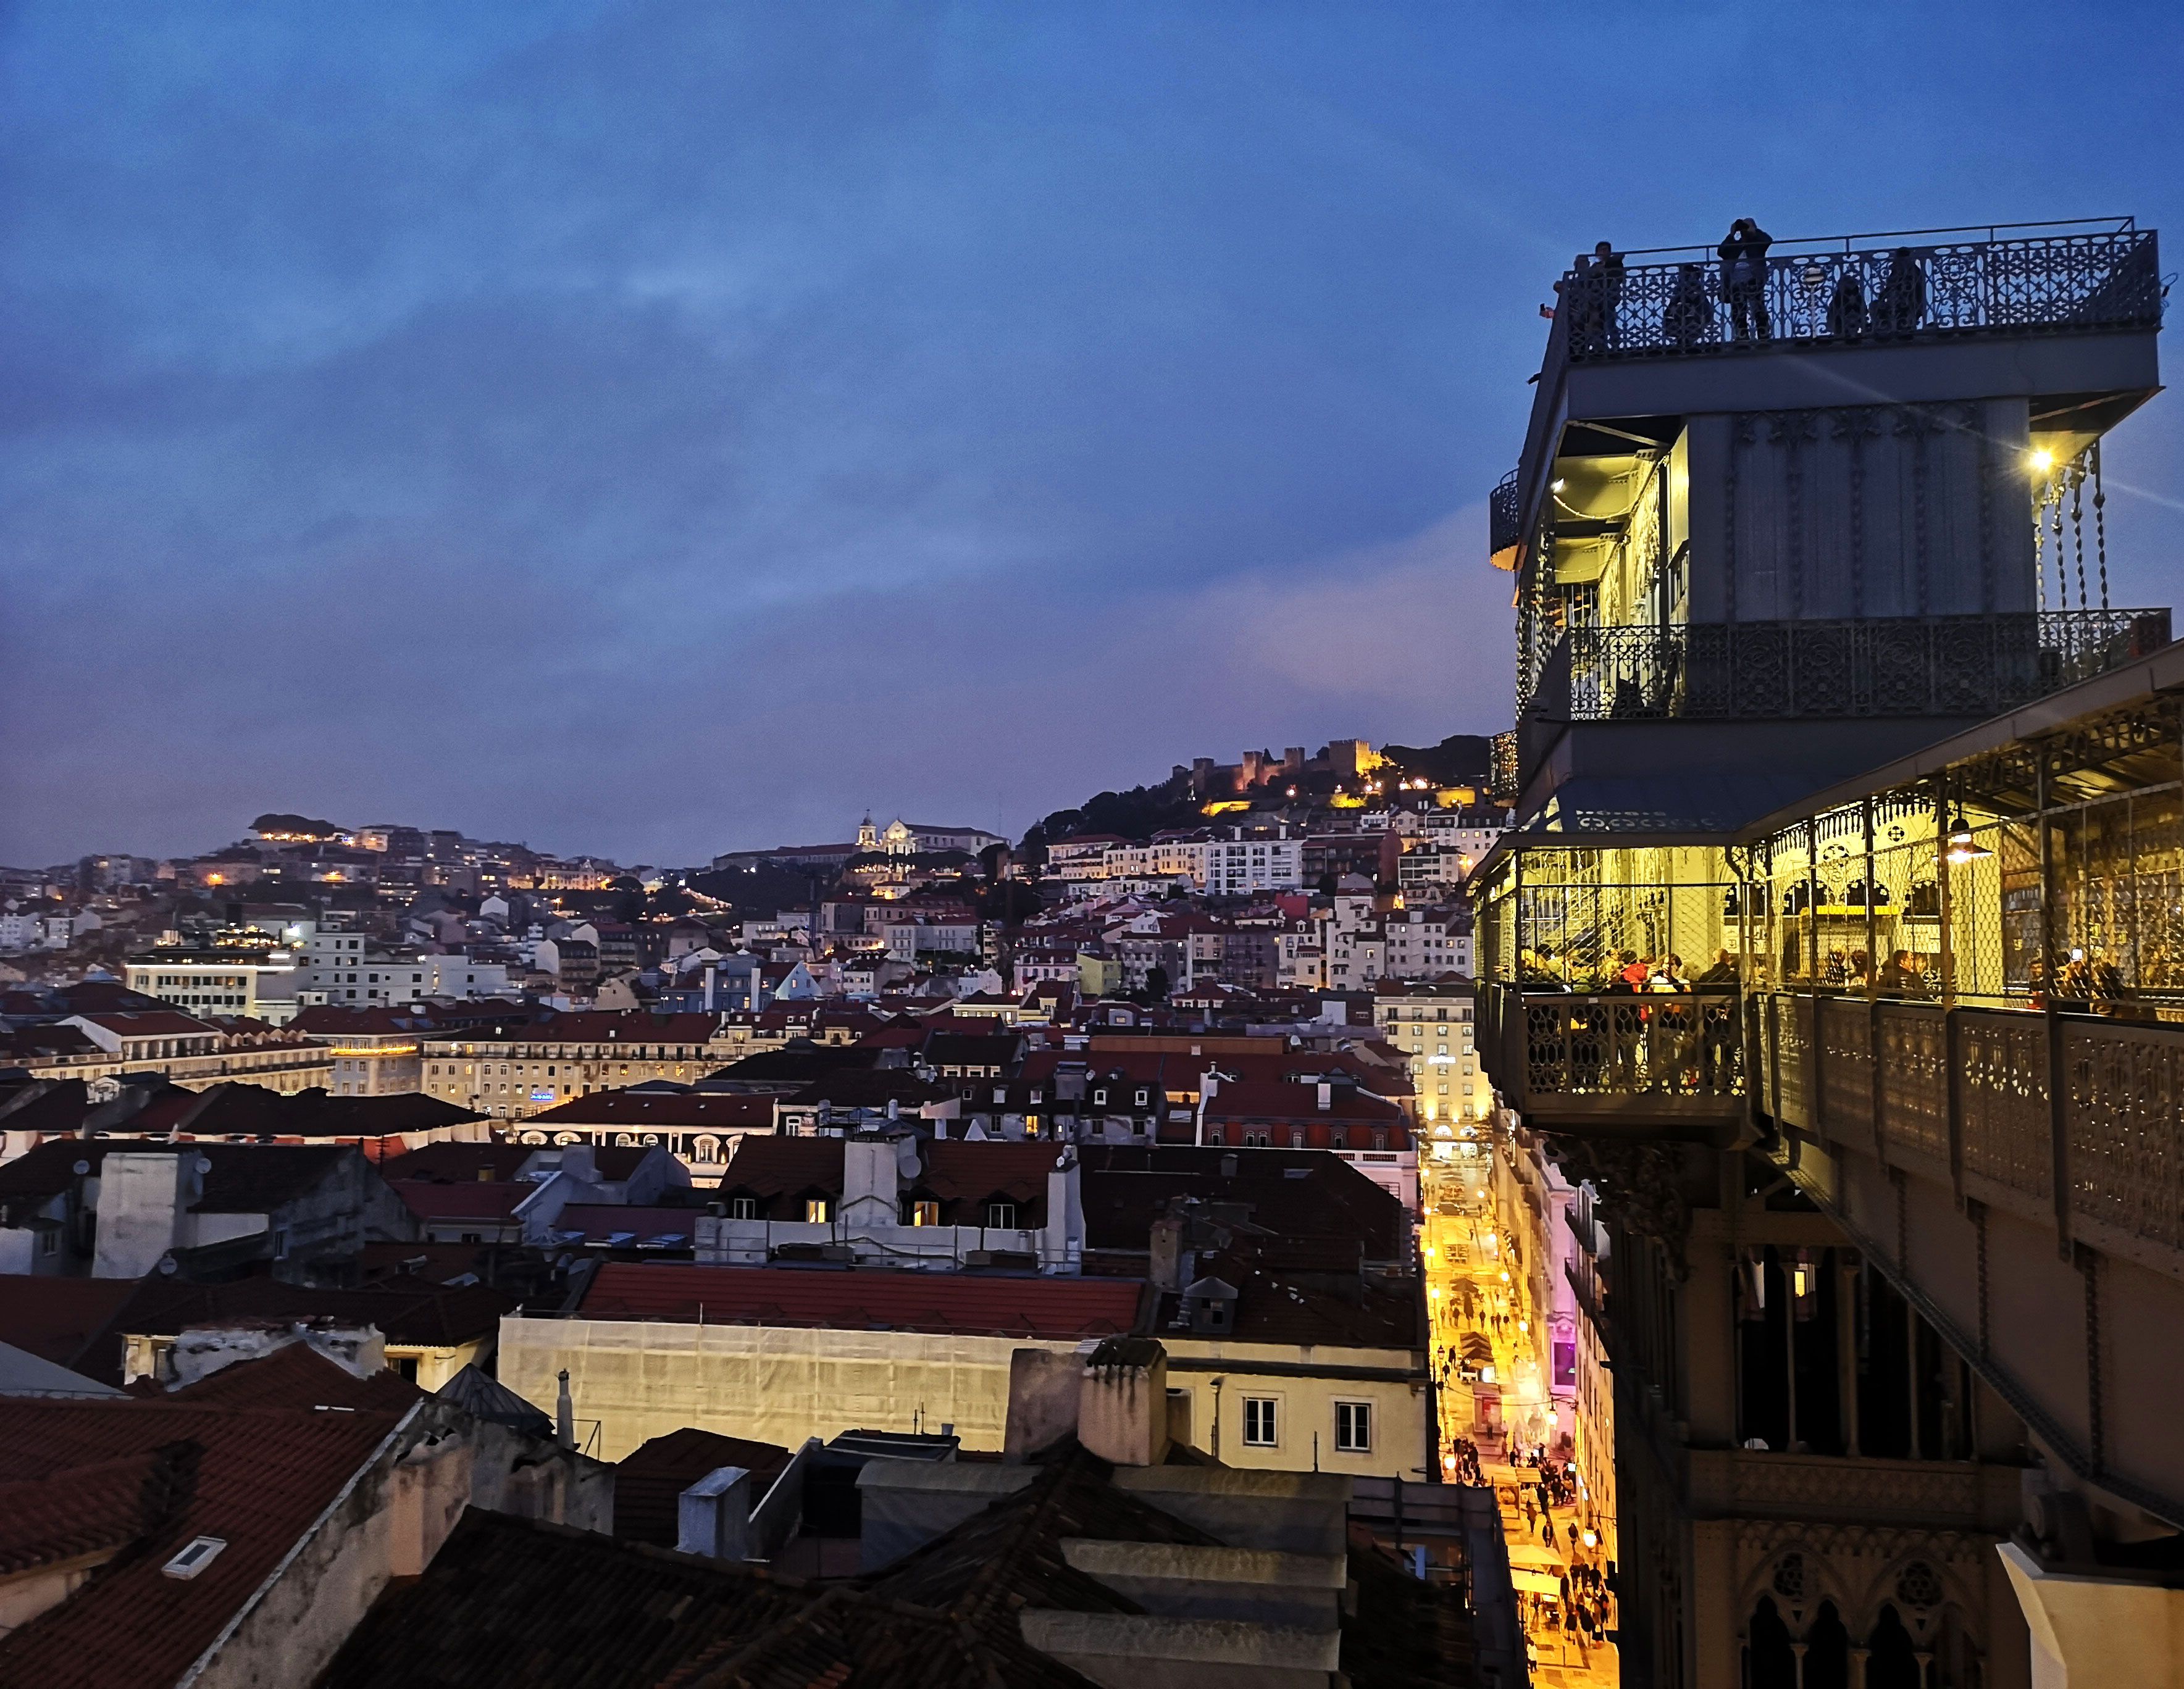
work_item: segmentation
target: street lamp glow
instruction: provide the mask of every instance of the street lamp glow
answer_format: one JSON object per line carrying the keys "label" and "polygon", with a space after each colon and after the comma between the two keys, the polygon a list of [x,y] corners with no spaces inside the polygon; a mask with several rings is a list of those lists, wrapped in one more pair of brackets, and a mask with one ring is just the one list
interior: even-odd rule
{"label": "street lamp glow", "polygon": [[2029,457],[2030,464],[2035,470],[2045,472],[2053,466],[2053,453],[2046,448],[2032,450]]}

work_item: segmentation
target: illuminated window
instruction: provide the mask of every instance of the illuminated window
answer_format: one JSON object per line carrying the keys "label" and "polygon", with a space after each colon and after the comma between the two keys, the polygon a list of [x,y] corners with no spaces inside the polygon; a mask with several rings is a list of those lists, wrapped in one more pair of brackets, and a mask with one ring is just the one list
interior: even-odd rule
{"label": "illuminated window", "polygon": [[831,1220],[831,1204],[827,1198],[822,1197],[807,1198],[805,1203],[805,1220],[807,1224],[826,1224]]}
{"label": "illuminated window", "polygon": [[933,1227],[940,1225],[940,1204],[935,1200],[916,1200],[909,1203],[909,1224],[914,1227]]}

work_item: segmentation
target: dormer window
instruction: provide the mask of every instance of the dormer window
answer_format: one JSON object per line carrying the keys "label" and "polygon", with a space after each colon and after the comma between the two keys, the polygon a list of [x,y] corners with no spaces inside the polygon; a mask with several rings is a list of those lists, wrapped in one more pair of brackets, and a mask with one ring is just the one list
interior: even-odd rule
{"label": "dormer window", "polygon": [[989,1229],[1014,1230],[1017,1228],[1017,1205],[1011,1201],[993,1200],[985,1204],[985,1225]]}

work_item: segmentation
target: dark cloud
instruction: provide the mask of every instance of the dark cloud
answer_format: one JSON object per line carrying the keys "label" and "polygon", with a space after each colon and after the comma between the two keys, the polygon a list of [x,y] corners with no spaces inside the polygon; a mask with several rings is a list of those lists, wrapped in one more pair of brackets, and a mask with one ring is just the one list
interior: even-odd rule
{"label": "dark cloud", "polygon": [[[1356,733],[1412,741],[1507,725],[1507,582],[1485,571],[1480,495],[1516,455],[1551,277],[1577,244],[1688,240],[1749,210],[1783,233],[2129,208],[2159,224],[2177,191],[2176,19],[2125,8],[2059,56],[2026,53],[2048,14],[1839,10],[1825,31],[1747,8],[1688,8],[1634,31],[1624,8],[1490,15],[1454,8],[602,5],[14,8],[0,53],[0,861],[206,847],[267,806],[418,822],[655,861],[839,830],[866,804],[1018,828],[1042,811],[1190,757]],[[2157,405],[2109,453],[2112,532],[2120,597],[2165,603],[2178,540],[2179,428]],[[2031,143],[2068,114],[2069,148]]]}

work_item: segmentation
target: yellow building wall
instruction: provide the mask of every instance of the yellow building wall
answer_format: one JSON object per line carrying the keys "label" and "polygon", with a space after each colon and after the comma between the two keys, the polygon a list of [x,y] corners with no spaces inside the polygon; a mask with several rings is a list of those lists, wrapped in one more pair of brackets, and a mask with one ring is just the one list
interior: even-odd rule
{"label": "yellow building wall", "polygon": [[[1424,1380],[1373,1380],[1200,1369],[1214,1361],[1242,1366],[1252,1363],[1406,1371],[1413,1363],[1410,1352],[1299,1347],[1195,1341],[1160,1334],[1169,1355],[1168,1388],[1190,1392],[1191,1442],[1228,1466],[1243,1469],[1421,1478],[1430,1457],[1429,1392]],[[1363,1453],[1337,1451],[1335,1404],[1340,1402],[1364,1402],[1372,1404],[1372,1447]],[[1245,1397],[1275,1399],[1278,1440],[1273,1447],[1244,1443]],[[1215,1425],[1215,1379],[1220,1380],[1217,1451]]]}

